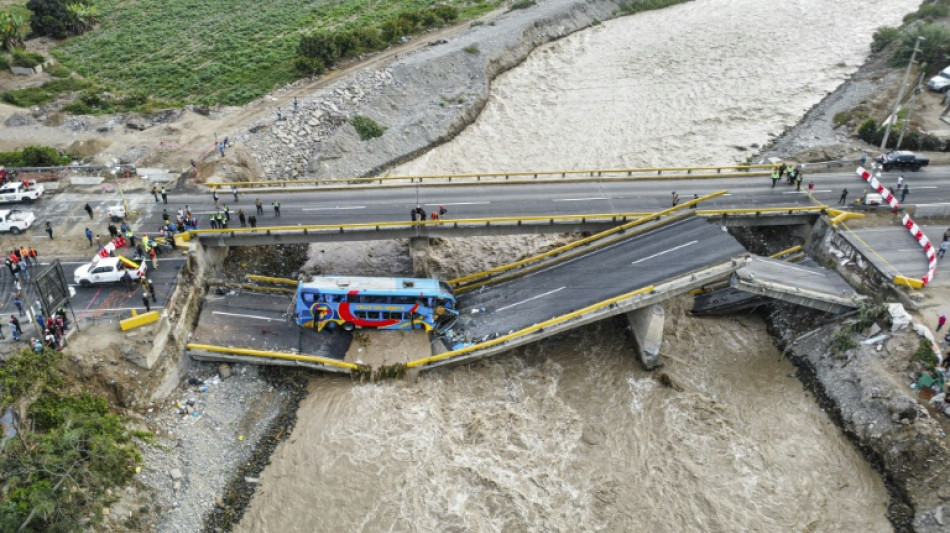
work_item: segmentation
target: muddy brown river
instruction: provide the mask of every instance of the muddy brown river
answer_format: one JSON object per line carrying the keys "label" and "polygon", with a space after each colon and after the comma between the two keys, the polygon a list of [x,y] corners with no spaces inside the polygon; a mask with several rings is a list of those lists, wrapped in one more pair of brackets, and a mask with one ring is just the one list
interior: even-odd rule
{"label": "muddy brown river", "polygon": [[[756,317],[693,318],[686,299],[668,302],[663,352],[666,372],[680,387],[669,389],[639,367],[621,321],[611,321],[484,362],[421,374],[418,380],[359,385],[333,377],[314,377],[293,435],[276,450],[238,530],[246,532],[335,531],[891,531],[885,515],[888,498],[883,483],[804,390]],[[524,64],[495,81],[490,101],[481,118],[453,141],[400,168],[397,173],[729,163],[743,156],[732,146],[762,143],[796,120],[864,61],[874,28],[896,23],[919,3],[915,0],[699,0],[680,6],[611,21],[538,49]]]}

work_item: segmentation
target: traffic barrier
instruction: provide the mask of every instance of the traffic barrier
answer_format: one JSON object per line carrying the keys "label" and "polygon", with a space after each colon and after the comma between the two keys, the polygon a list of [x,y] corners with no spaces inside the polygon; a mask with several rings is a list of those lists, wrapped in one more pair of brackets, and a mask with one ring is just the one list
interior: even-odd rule
{"label": "traffic barrier", "polygon": [[132,329],[158,321],[159,317],[158,311],[152,311],[140,314],[134,308],[131,312],[132,316],[127,319],[120,320],[120,327],[122,331],[126,331]]}
{"label": "traffic barrier", "polygon": [[186,348],[190,350],[197,350],[218,353],[279,359],[313,363],[342,368],[361,372],[371,370],[366,366],[337,360],[320,356],[298,354],[241,348],[228,347],[191,343],[187,343]]}
{"label": "traffic barrier", "polygon": [[[329,186],[350,187],[355,184],[382,184],[388,182],[395,185],[401,185],[408,180],[408,185],[416,186],[428,180],[442,180],[450,184],[455,180],[473,180],[478,183],[485,179],[487,183],[496,184],[500,182],[515,184],[536,182],[545,177],[559,181],[570,179],[585,181],[593,179],[609,179],[613,180],[626,178],[641,179],[702,179],[732,177],[755,177],[768,176],[777,165],[771,164],[754,165],[713,166],[701,167],[658,167],[634,169],[601,169],[533,171],[498,173],[476,173],[394,176],[335,178],[304,180],[274,180],[233,183],[229,182],[206,182],[207,186],[214,190],[224,187],[241,186],[238,188],[279,187],[312,185],[324,187]],[[670,172],[679,173],[674,175],[663,175]]]}
{"label": "traffic barrier", "polygon": [[246,276],[250,281],[255,281],[267,283],[283,284],[297,286],[299,281],[293,279],[272,277],[250,274]]}
{"label": "traffic barrier", "polygon": [[488,348],[508,341],[561,323],[599,309],[614,305],[624,300],[654,291],[654,286],[650,285],[581,309],[522,329],[485,342],[416,360],[406,363],[406,368],[413,368],[471,353],[478,350]]}
{"label": "traffic barrier", "polygon": [[771,255],[769,257],[773,259],[777,259],[782,257],[802,250],[802,245],[797,245],[792,247],[791,247]]}
{"label": "traffic barrier", "polygon": [[[920,280],[920,287],[914,287],[907,278],[900,276],[895,277],[895,283],[904,284],[913,288],[920,288],[925,286],[934,278],[937,265],[936,252],[929,239],[909,215],[905,214],[901,221],[902,225],[906,228],[922,247],[928,260],[928,271]],[[880,193],[892,208],[894,214],[898,214],[899,204],[889,189],[885,188],[871,172],[861,166],[855,171],[876,190]]]}

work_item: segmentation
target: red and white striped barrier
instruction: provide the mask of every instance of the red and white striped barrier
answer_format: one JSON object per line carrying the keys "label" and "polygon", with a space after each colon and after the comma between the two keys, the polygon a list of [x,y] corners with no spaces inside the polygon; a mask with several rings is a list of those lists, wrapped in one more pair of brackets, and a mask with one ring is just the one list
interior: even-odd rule
{"label": "red and white striped barrier", "polygon": [[[917,224],[912,220],[910,216],[905,214],[902,220],[902,224],[914,237],[924,250],[928,260],[928,271],[921,279],[922,286],[926,286],[934,277],[937,265],[937,257],[935,249],[929,239],[923,232]],[[886,188],[874,177],[870,171],[862,167],[858,167],[857,172],[870,186],[879,192],[892,208],[893,211],[896,215],[898,208],[898,202],[889,189]]]}
{"label": "red and white striped barrier", "polygon": [[927,256],[929,264],[928,271],[921,279],[922,284],[925,286],[933,279],[937,265],[937,256],[934,248],[929,239],[915,222],[906,214],[901,221],[904,226],[915,238],[924,250]]}
{"label": "red and white striped barrier", "polygon": [[885,187],[874,177],[870,171],[862,167],[858,167],[857,172],[872,188],[882,195],[883,199],[890,205],[894,213],[897,214],[898,210],[898,203],[896,199],[889,189]]}

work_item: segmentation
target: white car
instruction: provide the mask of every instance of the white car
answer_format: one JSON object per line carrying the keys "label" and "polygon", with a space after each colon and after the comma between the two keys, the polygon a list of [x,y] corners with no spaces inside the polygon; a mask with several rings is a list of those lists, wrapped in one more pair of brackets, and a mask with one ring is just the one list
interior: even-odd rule
{"label": "white car", "polygon": [[130,266],[136,263],[120,257],[105,257],[96,262],[80,266],[74,271],[74,282],[83,287],[90,287],[97,284],[120,282],[127,271],[133,280],[139,280],[146,276],[147,267],[144,261],[136,267]]}
{"label": "white car", "polygon": [[947,67],[935,76],[930,79],[926,84],[927,88],[935,92],[946,92],[950,87],[950,67]]}
{"label": "white car", "polygon": [[11,210],[0,210],[0,232],[9,232],[16,235],[29,228],[35,221],[35,214],[31,211],[23,211],[16,209]]}

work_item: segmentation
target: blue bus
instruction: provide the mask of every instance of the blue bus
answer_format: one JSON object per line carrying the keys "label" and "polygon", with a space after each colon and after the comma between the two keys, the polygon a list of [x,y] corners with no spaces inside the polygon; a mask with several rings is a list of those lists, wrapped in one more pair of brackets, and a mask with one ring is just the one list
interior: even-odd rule
{"label": "blue bus", "polygon": [[298,283],[295,312],[298,325],[321,331],[325,328],[341,328],[348,331],[358,328],[395,329],[399,330],[420,329],[441,331],[450,326],[458,315],[453,289],[446,283],[435,279],[412,278],[328,276],[317,276],[307,282],[302,281]]}

